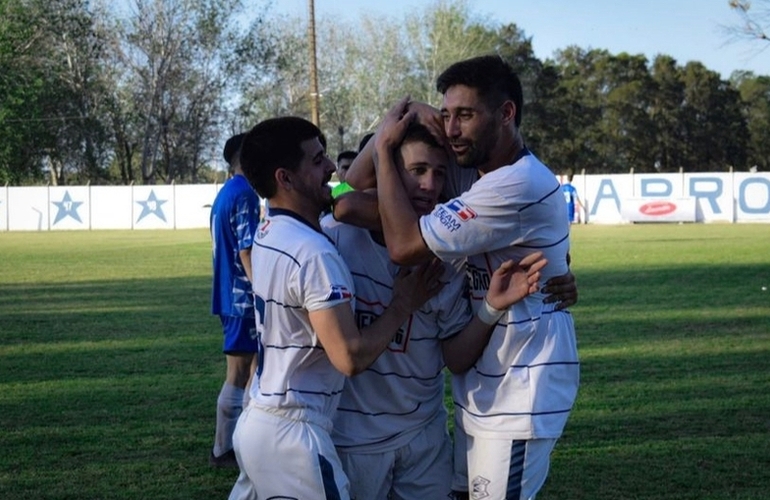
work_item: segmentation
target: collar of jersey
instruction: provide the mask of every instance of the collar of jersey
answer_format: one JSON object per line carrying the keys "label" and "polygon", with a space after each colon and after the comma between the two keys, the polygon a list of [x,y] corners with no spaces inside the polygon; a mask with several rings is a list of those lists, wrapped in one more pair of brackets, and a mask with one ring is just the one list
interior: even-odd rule
{"label": "collar of jersey", "polygon": [[275,216],[286,216],[292,218],[305,225],[309,228],[315,232],[319,233],[332,243],[336,247],[334,243],[324,232],[319,230],[312,225],[305,219],[301,216],[295,212],[287,209],[278,208],[274,208],[270,207],[268,210],[268,216],[272,217]]}

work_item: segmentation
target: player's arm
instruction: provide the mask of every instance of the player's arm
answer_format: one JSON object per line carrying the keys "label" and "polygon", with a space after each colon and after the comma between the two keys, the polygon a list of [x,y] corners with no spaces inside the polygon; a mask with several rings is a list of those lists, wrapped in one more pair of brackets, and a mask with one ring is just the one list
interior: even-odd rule
{"label": "player's arm", "polygon": [[359,331],[349,303],[342,303],[330,308],[309,312],[309,320],[332,364],[342,373],[347,376],[352,376],[363,371],[374,362],[392,340],[400,326],[426,301],[441,290],[443,286],[439,279],[443,273],[443,267],[439,261],[433,261],[424,264],[413,270],[403,268],[394,280],[393,300],[378,319]]}
{"label": "player's arm", "polygon": [[381,227],[376,189],[361,191],[352,191],[344,194],[335,199],[333,203],[333,217],[338,221],[376,231],[381,231]]}
{"label": "player's arm", "polygon": [[[370,189],[376,187],[375,159],[376,139],[382,128],[384,121],[375,132],[374,136],[365,145],[354,160],[346,175],[346,182],[358,190]],[[416,120],[425,126],[437,140],[442,145],[446,143],[446,138],[442,118],[439,110],[425,103],[417,102],[408,102],[406,106],[412,112]]]}
{"label": "player's arm", "polygon": [[540,271],[548,262],[540,251],[523,258],[518,264],[510,260],[503,263],[492,275],[485,300],[478,312],[460,333],[442,342],[442,352],[446,366],[452,373],[459,374],[468,370],[480,356],[488,343],[496,324],[505,314],[510,306],[537,291],[539,287]]}
{"label": "player's arm", "polygon": [[239,257],[243,266],[245,272],[250,283],[253,283],[252,269],[251,264],[251,257],[252,249],[250,246],[249,248],[240,250],[239,253]]}
{"label": "player's arm", "polygon": [[388,111],[374,140],[376,149],[375,162],[379,211],[387,248],[391,260],[402,265],[413,265],[434,256],[422,238],[419,226],[419,219],[408,197],[401,179],[399,169],[395,162],[395,151],[399,146],[407,128],[416,115],[411,111],[407,111],[407,99],[402,99],[399,103]]}

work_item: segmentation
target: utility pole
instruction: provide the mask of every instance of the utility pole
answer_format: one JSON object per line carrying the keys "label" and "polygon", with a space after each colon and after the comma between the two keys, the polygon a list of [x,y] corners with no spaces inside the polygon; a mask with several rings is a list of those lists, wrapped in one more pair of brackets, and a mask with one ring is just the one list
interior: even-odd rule
{"label": "utility pole", "polygon": [[311,102],[311,120],[316,126],[320,127],[319,112],[319,97],[317,72],[316,51],[315,21],[314,8],[314,0],[308,0],[309,16],[309,36],[310,58],[310,78],[311,90],[310,94]]}

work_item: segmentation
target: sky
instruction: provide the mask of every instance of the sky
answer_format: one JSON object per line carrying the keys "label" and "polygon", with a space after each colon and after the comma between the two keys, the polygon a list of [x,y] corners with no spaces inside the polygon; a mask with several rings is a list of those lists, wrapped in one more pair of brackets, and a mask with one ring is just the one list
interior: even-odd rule
{"label": "sky", "polygon": [[[770,75],[770,42],[744,40],[731,42],[731,36],[725,32],[725,26],[736,26],[741,20],[728,6],[727,0],[467,0],[472,13],[501,24],[515,23],[532,40],[535,56],[542,60],[551,58],[555,51],[573,45],[586,49],[605,49],[612,53],[644,54],[650,62],[658,53],[672,56],[681,67],[690,61],[698,61],[727,79],[734,70],[747,70],[759,75]],[[351,21],[364,14],[388,15],[399,19],[408,14],[434,4],[434,0],[314,0],[316,18],[341,17]],[[308,17],[308,0],[275,0],[274,10],[281,13]]]}

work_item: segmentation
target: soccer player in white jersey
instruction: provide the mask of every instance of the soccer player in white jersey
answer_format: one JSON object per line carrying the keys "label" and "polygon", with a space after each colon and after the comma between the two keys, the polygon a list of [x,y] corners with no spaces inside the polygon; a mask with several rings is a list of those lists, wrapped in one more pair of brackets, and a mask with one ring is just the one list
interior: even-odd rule
{"label": "soccer player in white jersey", "polygon": [[544,302],[542,293],[533,294],[506,310],[496,310],[483,300],[491,272],[502,260],[516,260],[535,249],[543,251],[549,263],[542,271],[544,280],[568,273],[569,225],[564,215],[566,208],[557,178],[525,147],[519,128],[523,101],[520,81],[509,65],[497,56],[483,56],[453,64],[437,79],[437,88],[443,95],[441,114],[446,136],[460,166],[477,170],[480,178],[465,192],[436,207],[430,215],[420,217],[410,205],[393,156],[404,132],[421,111],[410,107],[406,98],[389,111],[375,136],[376,174],[380,214],[391,259],[402,264],[414,264],[434,255],[444,260],[468,257],[472,301],[475,308],[500,320],[480,359],[465,373],[453,377],[453,392],[458,423],[467,436],[468,485],[473,498],[508,499],[534,499],[546,479],[553,447],[563,430],[577,394],[579,379],[579,368],[573,319],[567,311]]}
{"label": "soccer player in white jersey", "polygon": [[[464,258],[447,263],[443,290],[412,315],[399,331],[383,354],[363,373],[347,379],[334,422],[333,439],[351,484],[352,498],[372,500],[400,500],[445,499],[451,495],[452,459],[452,444],[447,431],[447,414],[444,405],[444,357],[453,369],[463,371],[477,359],[489,338],[492,327],[472,315],[465,287]],[[336,222],[331,215],[321,221],[324,230],[334,242],[351,270],[356,290],[356,318],[360,326],[372,323],[392,299],[394,278],[400,267],[390,261],[381,232]],[[407,132],[396,154],[410,202],[418,214],[429,214],[437,202],[443,187],[449,158],[445,150],[424,126],[415,123]],[[505,307],[538,289],[539,269],[546,264],[541,253],[534,253],[521,262],[519,267],[508,264],[496,273],[496,279],[505,276],[513,277],[507,299],[496,286],[489,291],[489,300],[499,307]]]}
{"label": "soccer player in white jersey", "polygon": [[354,285],[348,269],[331,241],[321,232],[318,217],[331,200],[331,188],[328,183],[336,166],[326,155],[323,137],[317,126],[301,118],[284,117],[263,121],[250,130],[243,139],[240,159],[244,174],[259,195],[270,201],[270,211],[257,230],[252,251],[252,273],[260,278],[253,283],[259,351],[259,368],[251,389],[251,401],[239,418],[233,438],[235,453],[241,471],[230,495],[231,499],[299,498],[304,499],[349,499],[348,484],[330,436],[333,414],[337,406],[345,377],[361,372],[382,352],[411,313],[442,288],[439,278],[443,267],[433,262],[411,270],[403,270],[395,281],[393,299],[375,322],[359,330],[353,314]]}

